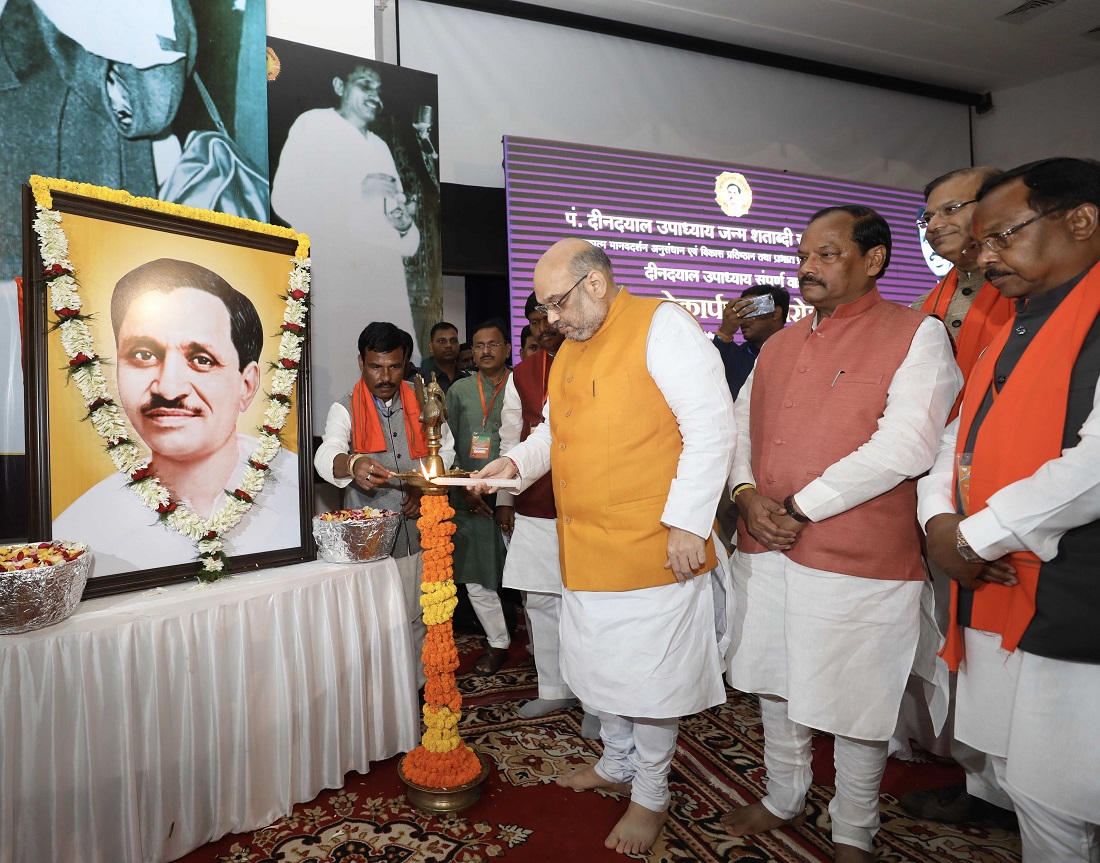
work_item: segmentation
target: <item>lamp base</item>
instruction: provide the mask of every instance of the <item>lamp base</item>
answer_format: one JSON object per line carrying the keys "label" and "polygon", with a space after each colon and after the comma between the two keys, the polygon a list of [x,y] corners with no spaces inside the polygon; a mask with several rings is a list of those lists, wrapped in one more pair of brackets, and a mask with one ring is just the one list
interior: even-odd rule
{"label": "lamp base", "polygon": [[490,764],[486,756],[480,753],[476,753],[481,765],[481,770],[476,778],[463,785],[447,789],[432,788],[413,782],[405,777],[403,769],[404,757],[399,765],[399,776],[407,787],[406,794],[408,800],[414,807],[428,814],[449,814],[463,811],[474,805],[481,796],[482,784],[489,774]]}

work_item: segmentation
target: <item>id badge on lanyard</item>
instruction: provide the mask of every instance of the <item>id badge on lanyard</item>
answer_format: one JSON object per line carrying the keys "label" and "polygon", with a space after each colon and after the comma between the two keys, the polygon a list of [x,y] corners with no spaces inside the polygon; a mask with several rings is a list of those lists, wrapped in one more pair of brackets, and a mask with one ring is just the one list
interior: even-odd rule
{"label": "id badge on lanyard", "polygon": [[489,458],[490,453],[491,435],[486,427],[490,413],[501,390],[504,386],[509,374],[506,370],[504,375],[494,391],[490,403],[486,405],[481,373],[478,374],[478,386],[483,412],[482,429],[478,432],[474,432],[471,438],[470,457],[474,459],[485,460]]}
{"label": "id badge on lanyard", "polygon": [[489,458],[491,436],[486,432],[472,434],[470,453],[470,457],[474,459],[484,460]]}

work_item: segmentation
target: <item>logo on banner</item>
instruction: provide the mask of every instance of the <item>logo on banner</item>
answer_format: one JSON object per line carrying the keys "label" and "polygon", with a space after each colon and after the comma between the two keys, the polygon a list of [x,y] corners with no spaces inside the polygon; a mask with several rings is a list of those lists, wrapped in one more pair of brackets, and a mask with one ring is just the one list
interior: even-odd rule
{"label": "logo on banner", "polygon": [[715,198],[718,205],[726,215],[733,217],[740,217],[748,213],[752,203],[752,191],[744,175],[733,172],[724,172],[715,177]]}

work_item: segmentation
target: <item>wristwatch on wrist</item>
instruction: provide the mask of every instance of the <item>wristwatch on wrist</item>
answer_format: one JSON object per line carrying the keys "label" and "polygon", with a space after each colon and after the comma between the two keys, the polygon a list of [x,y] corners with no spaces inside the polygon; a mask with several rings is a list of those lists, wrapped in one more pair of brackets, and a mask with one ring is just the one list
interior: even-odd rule
{"label": "wristwatch on wrist", "polygon": [[797,511],[795,507],[793,499],[794,495],[792,494],[786,497],[783,502],[783,506],[789,516],[799,523],[805,524],[811,521],[809,518]]}
{"label": "wristwatch on wrist", "polygon": [[983,564],[987,562],[986,560],[977,554],[969,544],[963,534],[960,526],[956,532],[957,549],[960,555],[967,563],[974,564]]}

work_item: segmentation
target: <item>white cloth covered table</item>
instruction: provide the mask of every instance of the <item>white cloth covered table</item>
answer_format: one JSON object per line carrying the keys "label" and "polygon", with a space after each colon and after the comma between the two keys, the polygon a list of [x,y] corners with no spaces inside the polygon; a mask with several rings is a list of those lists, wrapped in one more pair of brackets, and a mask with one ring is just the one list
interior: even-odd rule
{"label": "white cloth covered table", "polygon": [[341,787],[348,771],[367,772],[369,763],[414,748],[419,738],[418,706],[409,626],[397,568],[388,558],[359,566],[314,562],[246,574],[199,590],[194,583],[83,602],[69,620],[43,630],[0,639],[0,863],[50,860],[115,863],[167,861],[225,834],[264,827],[325,788]]}

